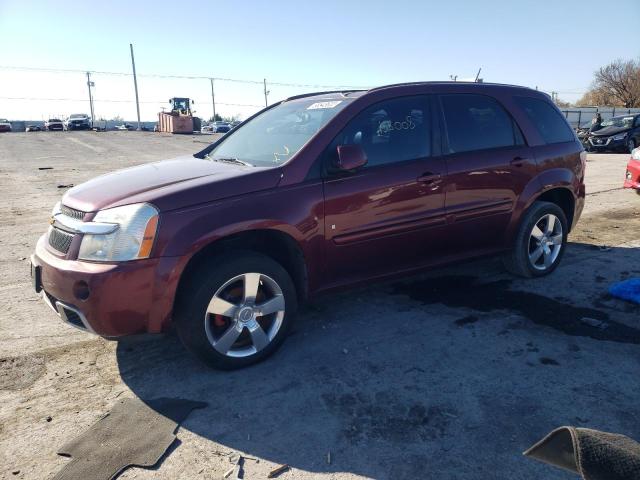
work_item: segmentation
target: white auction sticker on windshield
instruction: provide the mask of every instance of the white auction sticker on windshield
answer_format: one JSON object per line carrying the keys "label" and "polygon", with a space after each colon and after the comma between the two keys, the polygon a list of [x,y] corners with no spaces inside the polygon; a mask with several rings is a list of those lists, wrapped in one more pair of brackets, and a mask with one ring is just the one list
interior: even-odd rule
{"label": "white auction sticker on windshield", "polygon": [[327,101],[325,102],[318,102],[313,104],[306,108],[309,110],[314,109],[324,109],[333,108],[337,106],[339,104],[343,102],[341,101]]}

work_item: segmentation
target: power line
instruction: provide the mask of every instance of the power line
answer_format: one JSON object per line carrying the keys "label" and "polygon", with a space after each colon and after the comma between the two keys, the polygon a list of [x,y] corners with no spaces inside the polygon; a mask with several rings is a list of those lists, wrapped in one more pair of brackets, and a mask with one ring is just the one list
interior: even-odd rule
{"label": "power line", "polygon": [[[84,75],[88,72],[93,75],[132,76],[132,73],[124,72],[97,71],[87,70],[65,69],[37,67],[5,66],[0,65],[0,69],[5,70],[58,73],[80,73]],[[230,82],[249,84],[263,84],[263,80],[252,80],[210,76],[190,75],[152,74],[137,74],[138,77],[153,78],[178,79],[201,80],[208,80],[212,79],[217,81]],[[371,87],[343,85],[324,85],[278,82],[268,81],[269,85],[304,88],[350,89],[367,89]]]}
{"label": "power line", "polygon": [[[79,102],[87,102],[87,99],[73,98],[54,98],[32,97],[16,97],[0,96],[0,99],[5,100],[37,101],[56,101]],[[113,99],[98,99],[94,98],[93,103],[135,103],[135,100]],[[247,107],[256,107],[260,108],[264,106],[261,105],[253,104],[244,104],[230,103],[216,102],[217,105]],[[162,104],[167,102],[163,100],[159,100],[157,101],[141,101],[138,103],[151,104]]]}

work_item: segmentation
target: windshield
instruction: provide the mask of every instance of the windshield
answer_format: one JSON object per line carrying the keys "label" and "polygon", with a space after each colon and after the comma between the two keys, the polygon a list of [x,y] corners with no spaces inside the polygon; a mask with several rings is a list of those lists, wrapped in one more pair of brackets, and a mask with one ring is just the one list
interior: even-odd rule
{"label": "windshield", "polygon": [[57,119],[50,119],[47,121],[52,122],[61,122],[61,120]]}
{"label": "windshield", "polygon": [[632,126],[633,118],[635,117],[629,116],[623,117],[614,117],[606,121],[602,122],[601,126],[606,127],[611,126],[623,128],[629,128]]}
{"label": "windshield", "polygon": [[68,118],[73,119],[83,119],[87,117],[86,115],[82,114],[73,114]]}
{"label": "windshield", "polygon": [[289,160],[301,147],[348,103],[349,99],[334,100],[320,99],[316,97],[286,102],[272,108],[247,122],[228,136],[215,148],[208,153],[208,157],[214,160],[221,159],[236,159],[257,166],[273,166],[282,164]]}

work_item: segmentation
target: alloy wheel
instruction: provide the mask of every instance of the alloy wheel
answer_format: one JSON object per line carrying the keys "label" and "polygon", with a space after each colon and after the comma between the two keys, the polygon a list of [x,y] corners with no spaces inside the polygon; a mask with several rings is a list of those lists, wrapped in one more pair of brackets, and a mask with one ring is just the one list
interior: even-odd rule
{"label": "alloy wheel", "polygon": [[530,234],[528,255],[530,263],[536,270],[545,271],[554,265],[561,251],[563,244],[563,231],[562,224],[558,217],[552,214],[546,214],[539,219],[534,226]]}
{"label": "alloy wheel", "polygon": [[234,277],[223,284],[215,293],[209,303],[205,315],[205,329],[208,340],[215,350],[224,355],[231,357],[245,357],[250,356],[262,350],[270,344],[282,326],[285,313],[285,300],[281,287],[271,278],[261,273],[246,273]]}

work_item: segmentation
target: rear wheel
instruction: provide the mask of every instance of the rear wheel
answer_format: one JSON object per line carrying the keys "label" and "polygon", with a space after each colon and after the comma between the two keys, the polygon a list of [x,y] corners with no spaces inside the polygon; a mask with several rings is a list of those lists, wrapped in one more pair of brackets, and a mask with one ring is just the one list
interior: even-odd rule
{"label": "rear wheel", "polygon": [[549,274],[558,266],[565,249],[567,239],[568,227],[566,217],[562,209],[553,203],[540,201],[534,203],[524,215],[512,250],[503,256],[503,262],[507,270],[517,275],[525,277],[536,277]]}
{"label": "rear wheel", "polygon": [[251,252],[238,251],[213,259],[195,273],[180,294],[176,315],[176,327],[179,336],[187,348],[202,360],[214,368],[223,369],[240,368],[262,360],[275,351],[284,340],[297,308],[295,288],[290,277],[284,268],[268,256]]}

